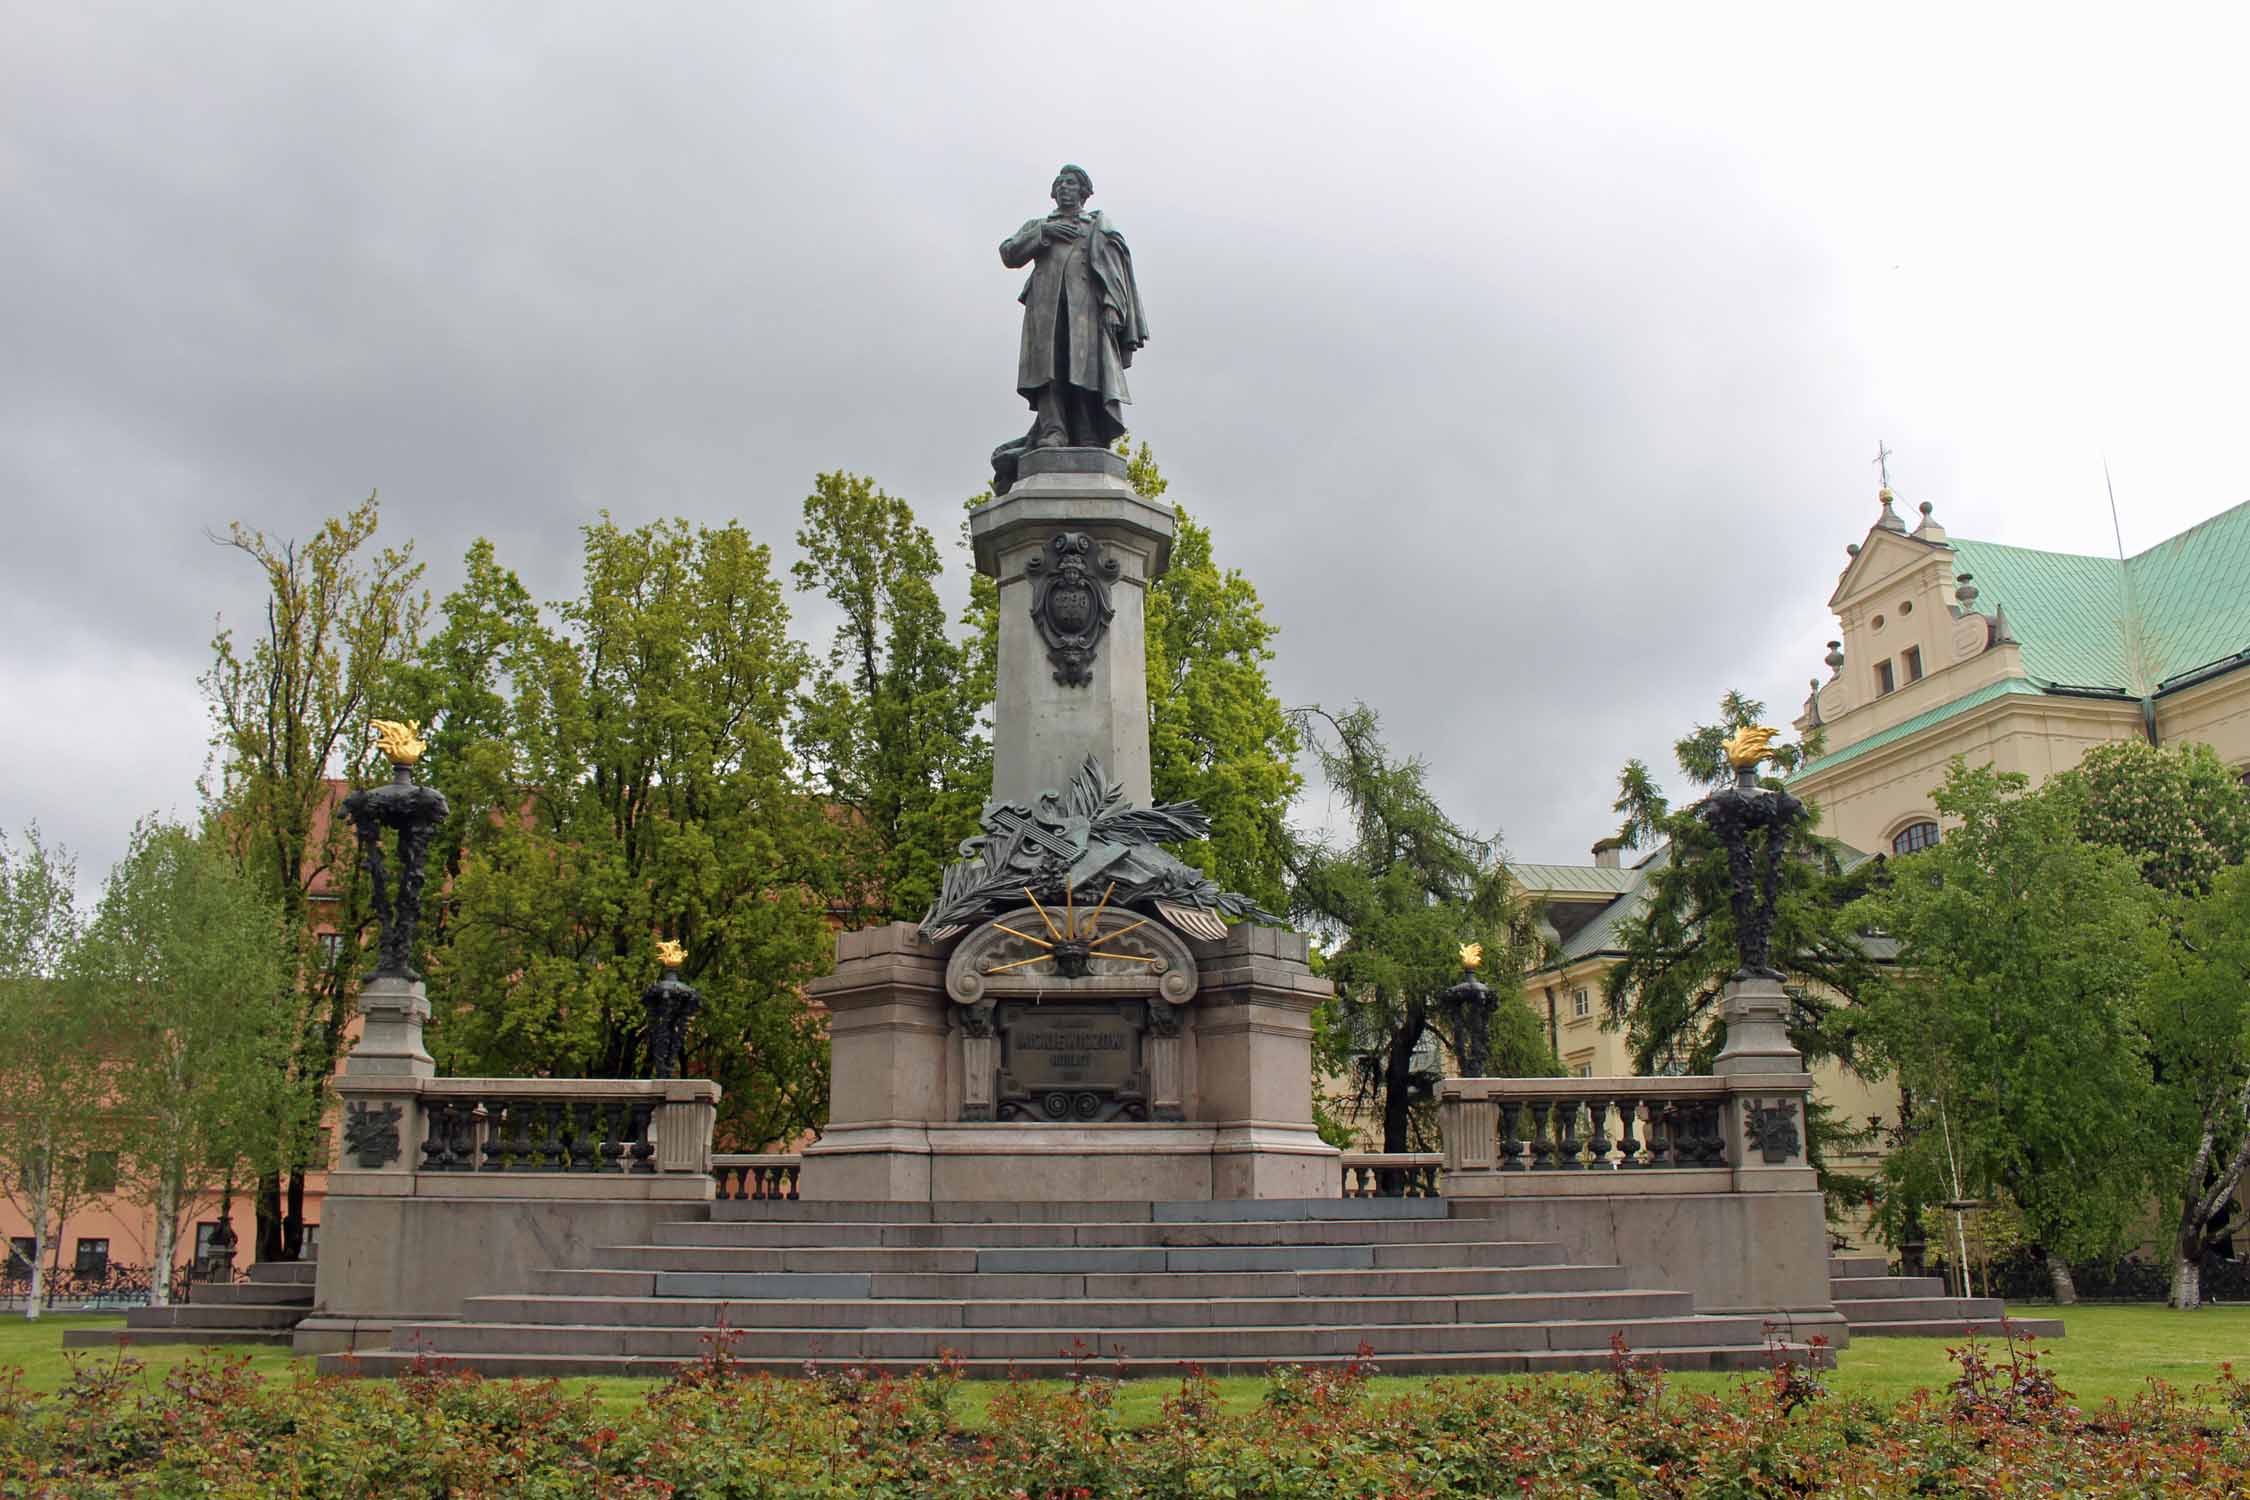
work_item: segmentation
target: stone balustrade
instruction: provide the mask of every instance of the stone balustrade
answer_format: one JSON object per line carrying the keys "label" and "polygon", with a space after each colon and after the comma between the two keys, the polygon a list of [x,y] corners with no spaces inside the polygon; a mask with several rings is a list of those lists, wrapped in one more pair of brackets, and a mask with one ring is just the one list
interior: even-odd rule
{"label": "stone balustrade", "polygon": [[710,1162],[718,1200],[726,1201],[772,1200],[785,1201],[798,1199],[802,1157],[794,1153],[740,1154],[715,1154]]}
{"label": "stone balustrade", "polygon": [[[1802,1073],[1721,1076],[1569,1078],[1469,1078],[1444,1080],[1438,1088],[1443,1170],[1447,1196],[1486,1196],[1528,1192],[1589,1191],[1601,1193],[1776,1190],[1798,1187],[1811,1176],[1804,1146],[1804,1108],[1811,1080]],[[1580,1189],[1562,1185],[1569,1173],[1589,1178]],[[1533,1179],[1553,1179],[1551,1187],[1533,1187]]]}
{"label": "stone balustrade", "polygon": [[642,1183],[656,1196],[703,1195],[710,1191],[711,1140],[719,1089],[709,1080],[346,1077],[336,1083],[343,1105],[338,1162],[343,1190],[387,1194],[458,1196],[487,1178],[608,1179]]}
{"label": "stone balustrade", "polygon": [[1440,1197],[1440,1173],[1444,1158],[1441,1153],[1346,1153],[1342,1157],[1342,1197],[1352,1198]]}

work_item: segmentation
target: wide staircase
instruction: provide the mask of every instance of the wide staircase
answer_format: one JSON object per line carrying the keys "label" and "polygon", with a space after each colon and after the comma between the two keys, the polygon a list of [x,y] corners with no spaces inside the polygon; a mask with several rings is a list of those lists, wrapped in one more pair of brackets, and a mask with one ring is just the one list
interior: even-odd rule
{"label": "wide staircase", "polygon": [[810,1363],[911,1370],[950,1354],[973,1376],[1057,1375],[1085,1362],[1160,1375],[1190,1360],[1215,1374],[1351,1360],[1365,1348],[1385,1371],[1504,1373],[1602,1368],[1614,1334],[1673,1368],[1760,1368],[1768,1358],[1767,1328],[1758,1317],[1697,1315],[1688,1293],[1634,1288],[1619,1266],[1570,1264],[1558,1245],[1498,1238],[1493,1220],[1453,1219],[1436,1198],[1248,1202],[900,1205],[727,1201],[658,1228],[650,1243],[607,1247],[591,1267],[528,1270],[523,1294],[470,1298],[457,1320],[397,1327],[389,1348],[321,1357],[323,1371],[388,1374],[424,1355],[493,1375],[658,1375],[722,1349],[748,1369],[802,1374]]}
{"label": "wide staircase", "polygon": [[2005,1317],[2001,1299],[1950,1296],[1943,1278],[1891,1276],[1883,1257],[1832,1257],[1829,1264],[1831,1297],[1855,1337],[1960,1337],[1968,1333],[1997,1336],[2005,1327],[2043,1338],[2062,1338],[2065,1324],[2058,1318]]}
{"label": "wide staircase", "polygon": [[66,1329],[63,1346],[80,1348],[127,1345],[236,1343],[289,1345],[295,1326],[313,1310],[316,1266],[314,1262],[255,1262],[242,1283],[191,1282],[188,1301],[165,1306],[128,1309],[125,1329]]}

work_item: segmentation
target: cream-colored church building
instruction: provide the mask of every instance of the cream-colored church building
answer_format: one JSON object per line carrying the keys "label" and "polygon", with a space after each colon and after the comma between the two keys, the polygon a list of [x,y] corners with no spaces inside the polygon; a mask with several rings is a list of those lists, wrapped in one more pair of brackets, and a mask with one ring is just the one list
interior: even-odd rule
{"label": "cream-colored church building", "polygon": [[[1954,756],[2028,774],[2034,784],[2071,767],[2095,744],[2140,737],[2162,746],[2201,741],[2250,777],[2250,502],[2235,507],[2132,557],[2081,556],[1950,537],[1926,502],[1910,528],[1885,488],[1877,521],[1856,544],[1829,601],[1838,629],[1795,727],[1822,750],[1793,776],[1790,788],[1821,811],[1818,831],[1869,857],[1908,853],[1944,836],[1932,799]],[[1626,1038],[1602,1027],[1604,977],[1621,955],[1620,929],[1640,905],[1642,885],[1665,857],[1662,849],[1630,866],[1599,845],[1592,865],[1513,865],[1518,883],[1547,906],[1556,957],[1527,977],[1527,994],[1569,1071],[1593,1077],[1631,1072]],[[1896,1093],[1829,1070],[1819,1090],[1844,1119],[1896,1123]]]}

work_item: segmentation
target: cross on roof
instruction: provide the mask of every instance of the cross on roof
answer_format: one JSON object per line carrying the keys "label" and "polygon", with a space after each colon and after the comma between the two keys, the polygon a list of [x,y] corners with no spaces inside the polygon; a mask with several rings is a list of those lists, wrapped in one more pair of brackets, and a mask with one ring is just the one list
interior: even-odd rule
{"label": "cross on roof", "polygon": [[1881,487],[1887,490],[1890,486],[1887,463],[1888,459],[1891,455],[1891,451],[1878,439],[1878,452],[1874,461],[1879,467],[1881,478]]}

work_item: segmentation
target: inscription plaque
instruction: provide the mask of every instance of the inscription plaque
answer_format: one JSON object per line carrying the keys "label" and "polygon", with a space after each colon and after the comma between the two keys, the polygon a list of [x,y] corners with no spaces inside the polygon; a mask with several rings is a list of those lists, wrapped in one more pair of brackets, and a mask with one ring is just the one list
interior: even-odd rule
{"label": "inscription plaque", "polygon": [[996,1092],[999,1118],[1081,1122],[1146,1118],[1147,1091],[1143,1046],[1147,1022],[1144,1001],[1081,1004],[1008,1002],[995,1007],[994,1028],[1000,1042],[1000,1074]]}

